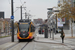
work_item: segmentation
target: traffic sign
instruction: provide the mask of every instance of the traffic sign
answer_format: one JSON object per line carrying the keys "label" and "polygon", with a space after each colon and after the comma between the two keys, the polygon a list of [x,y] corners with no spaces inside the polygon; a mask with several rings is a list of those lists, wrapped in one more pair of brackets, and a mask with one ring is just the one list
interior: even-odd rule
{"label": "traffic sign", "polygon": [[11,16],[11,19],[14,19],[14,16]]}

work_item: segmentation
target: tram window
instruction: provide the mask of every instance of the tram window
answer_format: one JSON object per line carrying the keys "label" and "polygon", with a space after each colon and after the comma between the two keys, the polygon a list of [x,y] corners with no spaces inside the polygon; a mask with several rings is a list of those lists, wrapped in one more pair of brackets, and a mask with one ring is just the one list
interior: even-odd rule
{"label": "tram window", "polygon": [[18,34],[18,29],[17,32]]}
{"label": "tram window", "polygon": [[34,26],[31,25],[31,32],[34,32],[35,30]]}
{"label": "tram window", "polygon": [[21,24],[19,25],[19,29],[21,32],[25,31],[29,31],[29,24]]}
{"label": "tram window", "polygon": [[32,30],[32,26],[31,28],[31,32],[34,32]]}

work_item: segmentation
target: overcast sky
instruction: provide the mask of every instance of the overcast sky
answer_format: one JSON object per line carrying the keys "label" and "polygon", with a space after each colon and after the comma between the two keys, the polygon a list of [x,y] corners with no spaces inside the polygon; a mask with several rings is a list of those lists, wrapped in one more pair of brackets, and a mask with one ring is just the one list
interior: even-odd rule
{"label": "overcast sky", "polygon": [[[37,19],[37,18],[47,19],[47,8],[51,8],[55,6],[57,6],[58,0],[14,0],[14,11],[17,10],[16,12],[14,13],[14,16],[15,18],[14,18],[15,21],[18,21],[20,19],[20,8],[16,8],[16,7],[20,7],[23,3],[26,2],[26,4],[23,5],[23,7],[25,7],[26,6],[27,8],[26,9],[27,9],[27,12],[29,12],[30,9],[30,14],[32,14],[34,16],[31,19],[34,19],[34,18]],[[4,11],[5,12],[5,18],[10,18],[11,15],[11,0],[0,0],[0,11]],[[23,13],[25,13],[25,11],[24,8],[23,8]],[[24,14],[23,14],[23,18],[24,18]],[[18,10],[17,10],[18,9]]]}

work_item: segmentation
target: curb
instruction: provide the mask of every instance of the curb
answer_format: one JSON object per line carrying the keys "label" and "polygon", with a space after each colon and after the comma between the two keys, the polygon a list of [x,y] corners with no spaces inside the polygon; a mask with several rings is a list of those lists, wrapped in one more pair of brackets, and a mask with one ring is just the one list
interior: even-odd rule
{"label": "curb", "polygon": [[75,38],[75,35],[74,37],[67,36],[67,37],[64,38]]}

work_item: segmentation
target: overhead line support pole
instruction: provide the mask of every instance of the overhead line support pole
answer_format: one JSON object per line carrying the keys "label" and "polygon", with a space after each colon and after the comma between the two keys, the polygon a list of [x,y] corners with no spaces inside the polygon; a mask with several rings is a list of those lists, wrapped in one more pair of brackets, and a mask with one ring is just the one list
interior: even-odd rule
{"label": "overhead line support pole", "polygon": [[[13,18],[11,24],[12,22],[12,42],[14,42],[14,20]],[[11,0],[11,16],[14,16],[13,11],[13,0]]]}
{"label": "overhead line support pole", "polygon": [[22,5],[21,7],[21,21],[22,19]]}
{"label": "overhead line support pole", "polygon": [[21,21],[22,19],[22,8],[27,8],[25,7],[21,7],[23,6],[19,7],[16,7],[21,9]]}

